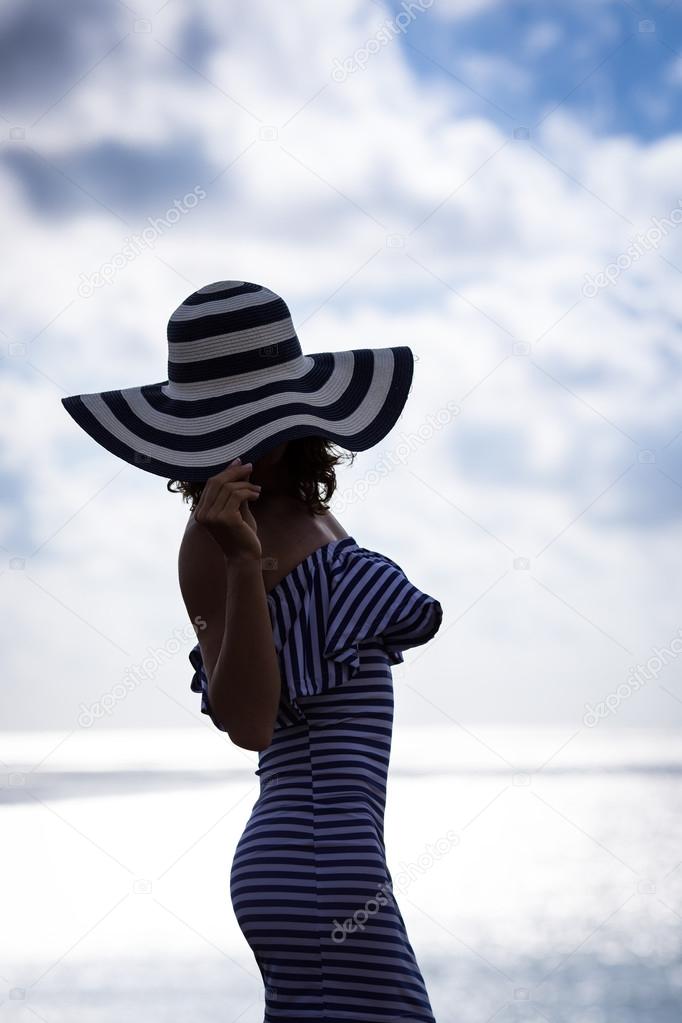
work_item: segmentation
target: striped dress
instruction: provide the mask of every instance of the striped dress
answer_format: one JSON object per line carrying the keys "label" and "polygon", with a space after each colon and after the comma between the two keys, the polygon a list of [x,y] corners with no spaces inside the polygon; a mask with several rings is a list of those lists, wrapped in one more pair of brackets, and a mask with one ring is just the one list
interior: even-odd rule
{"label": "striped dress", "polygon": [[[358,545],[351,535],[318,547],[266,595],[282,681],[282,697],[271,744],[259,754],[260,791],[235,852],[230,875],[230,894],[237,921],[256,959],[265,987],[265,1023],[350,1023],[435,1022],[424,981],[395,898],[384,845],[384,814],[393,718],[392,665],[403,662],[402,650],[427,642],[440,627],[443,612],[439,601],[417,589],[392,559]],[[199,644],[188,654],[195,671],[190,688],[201,695],[201,709],[220,728],[212,714]]]}

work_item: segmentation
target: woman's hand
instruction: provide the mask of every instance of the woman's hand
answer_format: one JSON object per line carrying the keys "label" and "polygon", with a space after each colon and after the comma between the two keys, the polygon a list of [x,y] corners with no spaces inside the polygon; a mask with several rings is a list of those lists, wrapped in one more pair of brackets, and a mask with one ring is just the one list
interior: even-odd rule
{"label": "woman's hand", "polygon": [[262,549],[257,533],[256,523],[248,504],[249,500],[256,500],[260,493],[260,486],[251,483],[248,478],[253,468],[252,463],[241,464],[235,460],[222,471],[209,479],[204,486],[201,496],[193,513],[195,521],[206,528],[221,547],[226,557],[237,560],[262,560]]}

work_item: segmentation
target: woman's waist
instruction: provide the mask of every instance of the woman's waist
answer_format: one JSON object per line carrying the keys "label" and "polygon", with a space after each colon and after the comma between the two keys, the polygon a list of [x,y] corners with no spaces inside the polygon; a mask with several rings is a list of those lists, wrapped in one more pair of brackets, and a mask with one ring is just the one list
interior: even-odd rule
{"label": "woman's waist", "polygon": [[290,772],[285,774],[276,772],[260,774],[260,791],[255,806],[273,808],[295,808],[321,810],[367,813],[374,817],[383,817],[386,801],[386,782],[363,778],[350,779],[338,777],[311,777],[309,772]]}
{"label": "woman's waist", "polygon": [[261,791],[295,791],[306,797],[329,798],[352,796],[358,798],[368,797],[385,799],[387,784],[388,756],[365,760],[351,759],[347,761],[331,757],[319,758],[307,758],[295,764],[261,761],[255,773],[260,782]]}

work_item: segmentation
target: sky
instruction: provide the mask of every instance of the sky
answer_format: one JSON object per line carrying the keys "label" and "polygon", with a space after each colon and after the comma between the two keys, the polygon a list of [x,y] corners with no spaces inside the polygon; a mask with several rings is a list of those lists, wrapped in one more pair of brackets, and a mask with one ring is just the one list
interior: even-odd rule
{"label": "sky", "polygon": [[390,555],[419,588],[441,600],[445,618],[437,636],[394,669],[397,719],[418,724],[560,726],[567,731],[682,724],[681,522],[682,518],[682,189],[682,12],[680,3],[437,1],[327,5],[301,0],[295,12],[269,0],[244,5],[232,20],[215,0],[53,5],[7,0],[0,13],[0,188],[6,253],[1,281],[0,583],[5,659],[3,728],[53,729],[208,726],[189,687],[194,638],[177,585],[177,552],[189,509],[163,480],[116,459],[78,429],[59,402],[63,396],[166,380],[166,320],[191,292],[214,281],[238,279],[265,284],[287,300],[304,353],[409,344],[416,355],[414,383],[405,409],[391,434],[340,472],[331,511],[360,545]]}

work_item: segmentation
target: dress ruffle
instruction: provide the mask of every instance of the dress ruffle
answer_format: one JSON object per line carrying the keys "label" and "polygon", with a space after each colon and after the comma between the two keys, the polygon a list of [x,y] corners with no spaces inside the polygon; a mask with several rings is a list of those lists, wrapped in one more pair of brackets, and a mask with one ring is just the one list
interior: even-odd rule
{"label": "dress ruffle", "polygon": [[[360,644],[382,647],[391,666],[403,662],[403,650],[429,642],[441,626],[443,612],[439,601],[418,589],[396,562],[384,555],[359,546],[352,537],[346,537],[316,550],[266,595],[283,686],[283,700],[294,720],[304,717],[299,701],[331,690],[350,680],[360,667]],[[192,691],[202,694],[201,711],[209,715],[219,729],[226,731],[213,716],[208,697],[208,685],[198,643],[188,654],[195,671],[191,684]]]}
{"label": "dress ruffle", "polygon": [[315,553],[316,557],[305,561],[268,595],[273,623],[273,638],[279,658],[282,680],[286,683],[289,700],[295,707],[302,698],[321,694],[347,682],[360,667],[359,644],[382,645],[390,664],[402,663],[402,650],[427,642],[437,632],[442,620],[442,608],[437,600],[414,587],[398,564],[382,554],[358,546],[352,538],[348,537]]}
{"label": "dress ruffle", "polygon": [[227,731],[213,715],[208,696],[208,680],[206,675],[201,652],[198,642],[189,652],[188,657],[195,671],[190,683],[191,690],[196,693],[201,693],[201,712],[209,716],[216,727],[222,731]]}
{"label": "dress ruffle", "polygon": [[443,612],[440,603],[433,597],[419,590],[408,578],[399,564],[384,555],[355,545],[342,548],[331,560],[331,591],[324,646],[325,657],[350,667],[353,672],[359,668],[358,643],[380,642],[384,647],[392,664],[404,662],[402,651],[429,641],[441,627]]}

